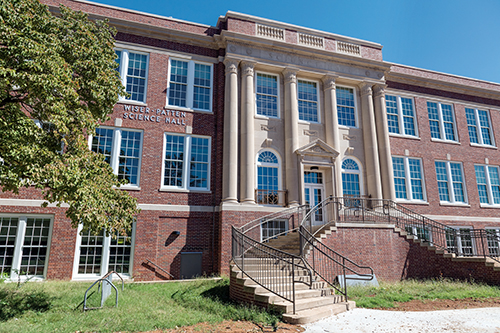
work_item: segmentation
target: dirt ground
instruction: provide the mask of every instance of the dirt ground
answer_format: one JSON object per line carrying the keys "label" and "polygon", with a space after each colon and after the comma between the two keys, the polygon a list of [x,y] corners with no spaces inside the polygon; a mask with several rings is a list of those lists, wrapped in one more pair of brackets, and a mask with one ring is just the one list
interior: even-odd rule
{"label": "dirt ground", "polygon": [[[270,332],[287,333],[304,332],[304,327],[281,323],[275,328],[271,326],[264,326],[250,322],[240,321],[226,321],[216,324],[201,323],[196,325],[163,331],[146,332],[149,333],[176,333],[225,332],[237,333],[252,332]],[[439,299],[433,300],[426,300],[422,301],[418,300],[402,303],[397,303],[396,308],[385,308],[381,310],[402,311],[428,311],[443,310],[462,309],[488,307],[500,307],[500,298],[469,298],[458,300],[443,300]]]}

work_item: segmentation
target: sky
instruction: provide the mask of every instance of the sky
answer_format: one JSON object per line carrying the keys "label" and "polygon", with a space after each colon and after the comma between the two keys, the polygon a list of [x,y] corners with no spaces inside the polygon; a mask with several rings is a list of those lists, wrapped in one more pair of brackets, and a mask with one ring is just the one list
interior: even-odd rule
{"label": "sky", "polygon": [[342,35],[383,44],[383,58],[387,61],[447,73],[500,83],[500,0],[320,0],[316,1],[278,0],[210,0],[93,0],[96,2],[189,21],[215,26],[219,16],[224,16],[228,10]]}

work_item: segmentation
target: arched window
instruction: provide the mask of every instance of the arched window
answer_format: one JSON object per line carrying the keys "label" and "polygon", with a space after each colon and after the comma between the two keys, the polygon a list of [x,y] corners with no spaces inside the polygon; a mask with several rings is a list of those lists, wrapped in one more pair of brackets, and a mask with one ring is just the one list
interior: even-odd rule
{"label": "arched window", "polygon": [[266,150],[259,153],[257,160],[257,203],[264,204],[278,204],[280,203],[278,190],[280,189],[279,172],[280,163],[276,154],[268,150]]}
{"label": "arched window", "polygon": [[342,163],[342,180],[343,192],[344,196],[352,196],[359,197],[361,193],[360,186],[360,169],[358,163],[354,160],[350,158],[346,158]]}

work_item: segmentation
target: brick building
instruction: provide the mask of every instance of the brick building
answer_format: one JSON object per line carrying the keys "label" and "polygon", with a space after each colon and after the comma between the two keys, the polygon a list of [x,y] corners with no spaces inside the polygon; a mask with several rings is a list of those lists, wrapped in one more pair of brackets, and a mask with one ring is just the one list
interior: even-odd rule
{"label": "brick building", "polygon": [[[500,233],[500,205],[499,154],[495,139],[500,127],[500,84],[488,82],[385,62],[380,44],[233,12],[219,18],[216,26],[208,26],[84,1],[44,0],[55,11],[59,3],[89,13],[90,18],[107,18],[118,30],[116,45],[122,79],[132,97],[117,104],[111,120],[101,126],[94,137],[89,138],[89,148],[106,154],[114,170],[131,182],[124,188],[137,198],[141,209],[132,235],[117,240],[78,234],[64,216],[64,208],[41,208],[38,192],[24,188],[18,196],[0,193],[0,217],[2,232],[10,240],[0,244],[4,273],[16,268],[47,279],[90,279],[103,274],[112,268],[140,280],[177,278],[200,274],[228,274],[231,255],[231,226],[239,227],[262,216],[305,204],[315,205],[328,197],[356,196],[392,200],[434,220],[459,229],[465,236],[469,229],[487,229]],[[347,224],[338,223],[336,231],[326,242],[347,256],[374,267],[377,275],[385,279],[442,274],[439,261],[430,269],[408,242],[389,225]],[[292,228],[287,222],[278,220],[261,226],[261,237],[265,238]],[[329,222],[332,217],[325,214],[316,224]],[[473,245],[463,241],[460,246],[472,250]],[[128,155],[122,155],[126,144]]]}

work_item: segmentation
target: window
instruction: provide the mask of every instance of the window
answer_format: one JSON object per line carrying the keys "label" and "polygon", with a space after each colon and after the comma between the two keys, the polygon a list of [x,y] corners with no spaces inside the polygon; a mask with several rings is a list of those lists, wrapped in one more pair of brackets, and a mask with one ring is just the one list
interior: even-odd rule
{"label": "window", "polygon": [[285,235],[288,230],[288,221],[286,220],[272,220],[262,223],[261,225],[261,241],[268,241],[268,240],[273,238],[277,238],[277,236],[281,234]]}
{"label": "window", "polygon": [[350,196],[359,197],[361,193],[360,186],[360,169],[357,163],[353,159],[347,158],[342,163],[342,176],[343,196]]}
{"label": "window", "polygon": [[165,132],[163,154],[164,166],[162,176],[162,188],[169,189],[209,190],[210,186],[210,161],[211,139],[207,137],[203,137],[187,135],[181,135],[166,133]]}
{"label": "window", "polygon": [[475,171],[480,201],[481,204],[490,205],[500,205],[500,181],[499,170],[498,166],[475,165]]}
{"label": "window", "polygon": [[477,109],[465,108],[469,135],[471,143],[480,145],[495,146],[492,135],[489,115],[488,111],[481,110]]}
{"label": "window", "polygon": [[453,110],[452,105],[433,102],[427,102],[427,106],[431,133],[431,138],[436,139],[450,141],[458,141],[456,133],[454,114]]}
{"label": "window", "polygon": [[489,255],[492,256],[500,257],[500,228],[485,228]]}
{"label": "window", "polygon": [[439,196],[441,202],[458,203],[466,203],[467,201],[462,168],[461,163],[440,161],[435,161],[436,172],[438,185]]}
{"label": "window", "polygon": [[102,153],[105,157],[105,161],[110,164],[114,172],[120,180],[124,179],[128,181],[128,185],[122,186],[123,189],[128,186],[135,187],[139,186],[141,160],[142,140],[142,131],[134,130],[129,130],[117,128],[100,127],[96,129],[96,133],[91,140],[91,150],[97,153]]}
{"label": "window", "polygon": [[338,121],[339,125],[342,125],[352,127],[356,127],[356,117],[355,106],[354,91],[352,88],[338,87],[336,89],[337,105]]}
{"label": "window", "polygon": [[116,61],[119,65],[118,69],[122,82],[126,89],[126,92],[131,95],[127,98],[122,99],[146,103],[147,72],[148,70],[148,55],[143,53],[133,52],[123,49],[114,50],[118,57]]}
{"label": "window", "polygon": [[44,278],[46,266],[50,241],[50,231],[52,218],[48,217],[34,216],[0,216],[0,274],[5,274],[13,278],[25,275]]}
{"label": "window", "polygon": [[282,205],[286,202],[284,202],[283,194],[280,190],[281,186],[280,177],[280,164],[277,155],[268,150],[266,150],[259,153],[257,159],[257,187],[256,202],[259,204]]}
{"label": "window", "polygon": [[474,249],[474,245],[471,232],[473,228],[469,227],[447,227],[446,232],[446,239],[448,251],[456,254],[459,256],[473,256],[475,252]]}
{"label": "window", "polygon": [[132,234],[122,235],[118,233],[113,237],[106,237],[104,231],[97,235],[93,235],[89,231],[83,230],[81,225],[78,230],[77,242],[79,245],[76,250],[74,269],[73,276],[77,278],[80,277],[97,277],[105,275],[111,270],[124,275],[131,275],[132,262],[133,236],[135,227],[133,225]]}
{"label": "window", "polygon": [[203,111],[212,111],[212,90],[213,66],[210,64],[205,64],[192,61],[186,61],[182,60],[170,59],[169,75],[168,96],[167,102],[169,106],[174,106]]}
{"label": "window", "polygon": [[278,104],[279,98],[278,81],[278,77],[274,75],[259,73],[257,73],[256,86],[256,104],[257,114],[268,117],[272,117],[276,118],[279,117],[279,111]]}
{"label": "window", "polygon": [[319,122],[318,109],[318,94],[317,83],[315,82],[300,80],[299,79],[297,84],[298,94],[298,99],[299,119],[304,121],[313,122]]}
{"label": "window", "polygon": [[413,99],[399,96],[390,95],[386,95],[386,104],[388,123],[388,128],[390,133],[417,137],[415,115],[414,108]]}
{"label": "window", "polygon": [[392,157],[394,177],[396,199],[425,201],[423,186],[423,176],[421,164],[421,160],[417,158],[401,157]]}

